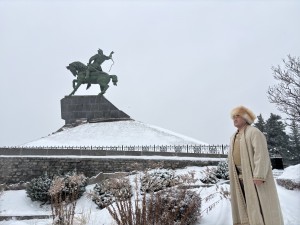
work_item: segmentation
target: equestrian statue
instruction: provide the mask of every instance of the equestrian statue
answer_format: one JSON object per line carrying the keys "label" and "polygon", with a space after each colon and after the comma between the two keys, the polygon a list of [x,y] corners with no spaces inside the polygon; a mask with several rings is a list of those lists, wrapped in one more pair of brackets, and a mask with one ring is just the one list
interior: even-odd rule
{"label": "equestrian statue", "polygon": [[87,84],[87,90],[91,85],[92,84],[99,84],[101,92],[100,91],[99,95],[103,95],[109,87],[108,83],[109,85],[110,80],[112,80],[113,84],[117,86],[118,79],[116,75],[110,75],[102,70],[101,65],[105,60],[109,60],[110,59],[114,62],[112,58],[113,51],[111,52],[109,56],[104,55],[102,50],[100,49],[99,49],[97,54],[91,57],[87,65],[84,64],[78,61],[73,62],[69,64],[66,68],[78,79],[73,79],[73,90],[70,94],[69,97],[70,96],[74,95],[77,90],[80,86],[82,84]]}

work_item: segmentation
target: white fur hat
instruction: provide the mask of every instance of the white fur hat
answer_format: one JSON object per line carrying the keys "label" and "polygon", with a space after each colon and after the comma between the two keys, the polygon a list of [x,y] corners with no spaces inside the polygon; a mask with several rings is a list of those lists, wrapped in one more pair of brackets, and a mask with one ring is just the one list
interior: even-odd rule
{"label": "white fur hat", "polygon": [[245,119],[248,124],[252,124],[256,118],[255,114],[249,109],[243,106],[239,106],[235,108],[231,111],[231,117],[233,120],[234,116],[236,116],[238,115]]}

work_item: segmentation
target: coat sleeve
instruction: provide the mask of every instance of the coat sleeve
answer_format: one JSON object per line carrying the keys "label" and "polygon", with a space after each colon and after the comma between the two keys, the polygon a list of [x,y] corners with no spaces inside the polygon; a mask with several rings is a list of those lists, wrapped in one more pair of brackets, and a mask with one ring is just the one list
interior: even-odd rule
{"label": "coat sleeve", "polygon": [[263,133],[258,130],[254,130],[252,135],[251,136],[251,141],[254,153],[254,157],[253,155],[254,160],[253,179],[265,181],[269,170],[270,168],[270,159],[268,151],[266,139]]}

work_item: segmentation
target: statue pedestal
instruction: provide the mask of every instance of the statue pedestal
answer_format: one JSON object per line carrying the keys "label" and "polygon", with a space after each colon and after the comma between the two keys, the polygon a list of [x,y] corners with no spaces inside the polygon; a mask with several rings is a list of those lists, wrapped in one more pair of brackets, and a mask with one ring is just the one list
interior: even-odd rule
{"label": "statue pedestal", "polygon": [[116,107],[109,101],[103,96],[65,96],[61,101],[61,118],[65,120],[65,124],[71,124],[86,120],[88,122],[101,122],[112,121],[127,120],[131,120],[130,116],[120,110]]}

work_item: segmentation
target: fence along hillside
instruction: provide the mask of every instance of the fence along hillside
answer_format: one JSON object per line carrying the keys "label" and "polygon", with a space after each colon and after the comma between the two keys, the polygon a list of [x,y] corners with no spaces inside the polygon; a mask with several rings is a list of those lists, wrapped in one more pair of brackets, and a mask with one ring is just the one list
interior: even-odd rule
{"label": "fence along hillside", "polygon": [[123,146],[32,146],[30,147],[22,146],[4,147],[0,148],[0,154],[3,155],[57,155],[97,155],[99,156],[104,155],[158,155],[182,156],[199,157],[203,156],[208,157],[223,157],[228,154],[229,145],[149,145],[131,146],[127,146],[121,145]]}

